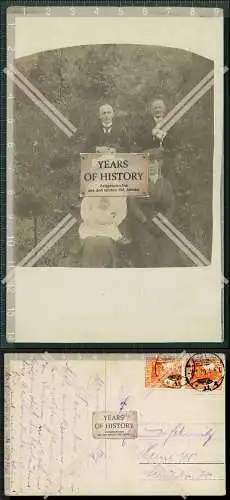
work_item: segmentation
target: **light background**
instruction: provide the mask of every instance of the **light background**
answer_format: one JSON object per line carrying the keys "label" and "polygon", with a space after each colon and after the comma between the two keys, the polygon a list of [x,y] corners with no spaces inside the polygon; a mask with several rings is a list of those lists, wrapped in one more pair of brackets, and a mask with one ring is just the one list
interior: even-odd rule
{"label": "light background", "polygon": [[154,269],[101,269],[57,268],[19,268],[16,272],[16,284],[15,341],[20,342],[180,342],[222,342],[221,321],[221,245],[220,214],[220,189],[222,154],[223,116],[223,18],[201,18],[193,17],[175,18],[146,17],[142,18],[70,17],[62,17],[16,17],[15,38],[15,58],[41,51],[86,44],[118,43],[156,45],[181,48],[214,60],[215,77],[214,94],[214,127],[215,141],[213,171],[213,234],[212,265],[206,268]]}

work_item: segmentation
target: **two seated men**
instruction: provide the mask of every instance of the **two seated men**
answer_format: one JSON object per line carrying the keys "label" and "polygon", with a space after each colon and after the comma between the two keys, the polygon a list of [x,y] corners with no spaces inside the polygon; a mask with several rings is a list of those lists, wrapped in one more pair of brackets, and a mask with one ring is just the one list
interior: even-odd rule
{"label": "two seated men", "polygon": [[[152,220],[155,215],[160,212],[167,217],[171,218],[174,210],[174,196],[171,184],[163,175],[163,141],[166,140],[166,135],[159,127],[166,112],[163,100],[156,99],[152,104],[152,123],[148,124],[147,130],[142,129],[137,135],[137,140],[134,146],[128,142],[125,132],[119,128],[113,120],[114,116],[113,108],[107,104],[100,106],[100,123],[89,135],[86,146],[86,151],[104,153],[127,152],[148,150],[149,156],[149,175],[148,186],[149,196],[141,198],[127,197],[85,197],[81,204],[81,216],[82,222],[79,228],[79,234],[82,244],[81,267],[119,267],[117,248],[118,244],[128,245],[133,267],[159,267],[176,265],[175,250],[167,237],[154,224]],[[141,137],[144,130],[144,138]]]}

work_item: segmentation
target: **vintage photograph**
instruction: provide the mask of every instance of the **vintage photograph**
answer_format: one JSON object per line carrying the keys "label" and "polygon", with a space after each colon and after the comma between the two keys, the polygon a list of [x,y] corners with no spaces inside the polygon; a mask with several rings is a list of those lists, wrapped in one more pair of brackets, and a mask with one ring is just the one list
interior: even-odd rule
{"label": "vintage photograph", "polygon": [[[16,60],[15,73],[22,83],[24,78],[73,124],[73,132],[69,137],[45,115],[19,86],[15,86],[14,111],[14,194],[13,211],[14,233],[14,260],[16,264],[28,255],[50,232],[67,218],[69,226],[50,248],[40,255],[33,265],[41,267],[112,268],[137,268],[192,267],[198,264],[191,256],[191,250],[203,256],[199,265],[205,265],[205,259],[210,262],[212,257],[213,150],[214,146],[213,61],[187,50],[165,46],[126,44],[105,44],[76,46],[36,53]],[[99,153],[148,154],[148,196],[106,196],[100,197],[80,196],[81,158],[82,153]]]}

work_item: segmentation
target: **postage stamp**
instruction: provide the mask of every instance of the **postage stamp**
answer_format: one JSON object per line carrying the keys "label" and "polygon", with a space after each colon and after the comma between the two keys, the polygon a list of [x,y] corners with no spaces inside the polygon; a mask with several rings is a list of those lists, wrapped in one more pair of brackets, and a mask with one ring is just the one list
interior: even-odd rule
{"label": "postage stamp", "polygon": [[223,382],[224,376],[224,365],[221,359],[218,355],[210,353],[202,353],[200,354],[196,354],[189,358],[185,366],[185,372],[186,380],[187,384],[194,389],[200,391],[205,391],[209,390],[212,391],[219,388]]}
{"label": "postage stamp", "polygon": [[97,439],[103,438],[112,439],[136,438],[138,429],[137,415],[136,411],[119,412],[111,411],[113,412],[95,411],[92,416],[92,429],[93,437]]}
{"label": "postage stamp", "polygon": [[145,387],[164,387],[173,388],[177,389],[182,387],[185,382],[185,378],[182,373],[182,359],[181,355],[177,357],[168,355],[163,355],[153,358],[147,358],[145,365]]}
{"label": "postage stamp", "polygon": [[145,363],[145,387],[154,387],[179,389],[183,387],[187,389],[191,388],[199,391],[214,390],[220,387],[224,378],[224,365],[222,360],[218,355],[211,353],[201,353],[192,355],[184,354],[172,355],[164,354],[156,356],[152,358],[146,358]]}

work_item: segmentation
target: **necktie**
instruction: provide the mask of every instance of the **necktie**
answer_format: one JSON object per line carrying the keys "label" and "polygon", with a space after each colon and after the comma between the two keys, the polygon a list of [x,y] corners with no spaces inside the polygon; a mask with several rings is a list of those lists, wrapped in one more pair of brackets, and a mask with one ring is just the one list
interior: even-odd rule
{"label": "necktie", "polygon": [[111,127],[104,127],[103,130],[105,134],[110,134],[112,129]]}

